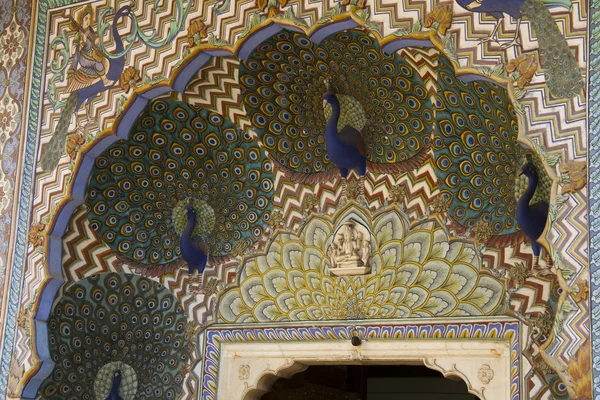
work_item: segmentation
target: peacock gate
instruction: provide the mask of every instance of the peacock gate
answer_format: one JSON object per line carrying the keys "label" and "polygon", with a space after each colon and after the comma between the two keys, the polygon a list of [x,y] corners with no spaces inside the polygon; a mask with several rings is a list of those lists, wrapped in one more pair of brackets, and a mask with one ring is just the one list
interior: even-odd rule
{"label": "peacock gate", "polygon": [[594,133],[600,119],[600,2],[593,0],[371,0],[39,1],[3,0],[0,4],[0,398],[13,399],[207,399],[218,400],[443,398],[461,400],[600,399],[600,241],[600,141]]}

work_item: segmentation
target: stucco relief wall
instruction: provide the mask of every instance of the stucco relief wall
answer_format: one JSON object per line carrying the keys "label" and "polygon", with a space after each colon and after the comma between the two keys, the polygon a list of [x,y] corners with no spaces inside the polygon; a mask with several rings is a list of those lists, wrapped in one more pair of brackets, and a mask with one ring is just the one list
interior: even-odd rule
{"label": "stucco relief wall", "polygon": [[[33,398],[45,379],[55,373],[45,323],[58,315],[54,306],[86,280],[113,273],[143,275],[168,289],[180,303],[189,358],[180,367],[177,394],[193,397],[213,390],[205,383],[208,334],[222,323],[271,323],[340,321],[350,327],[354,320],[457,317],[514,318],[525,338],[516,361],[521,369],[522,397],[591,398],[593,372],[589,356],[594,328],[588,295],[595,288],[588,269],[587,199],[588,103],[596,93],[583,85],[594,52],[588,52],[588,1],[527,1],[505,15],[524,16],[522,21],[463,7],[460,1],[355,2],[328,3],[227,1],[196,3],[178,1],[172,4],[37,3],[35,29],[29,30],[31,7],[4,1],[0,21],[0,141],[3,145],[0,191],[0,213],[6,226],[0,260],[3,334],[0,388],[13,397]],[[360,177],[354,171],[344,180],[325,139],[325,126],[333,111],[322,105],[323,93],[331,88],[341,101],[339,130],[349,125],[365,138],[367,175]],[[543,249],[539,260],[516,220],[516,205],[527,189],[528,178],[518,174],[529,161],[540,178],[531,202],[548,202],[547,224],[538,242]],[[193,232],[207,261],[195,275],[178,248],[189,201],[198,219],[219,229]],[[341,242],[338,233],[350,218],[362,227]],[[154,158],[166,143],[165,160]],[[111,368],[123,359],[104,360]],[[549,63],[553,50],[561,62]],[[154,299],[142,296],[145,307]],[[75,300],[82,308],[88,298]]]}

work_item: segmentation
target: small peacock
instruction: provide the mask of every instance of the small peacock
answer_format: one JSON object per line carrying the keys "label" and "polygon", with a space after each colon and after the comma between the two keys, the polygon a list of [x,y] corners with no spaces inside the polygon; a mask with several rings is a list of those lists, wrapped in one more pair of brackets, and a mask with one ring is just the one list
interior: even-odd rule
{"label": "small peacock", "polygon": [[208,261],[208,249],[205,242],[203,242],[201,238],[192,234],[197,224],[197,218],[196,213],[191,204],[188,203],[185,207],[185,213],[187,217],[187,224],[180,237],[180,248],[183,259],[187,262],[189,274],[193,275],[195,270],[201,275]]}
{"label": "small peacock", "polygon": [[537,172],[534,164],[528,161],[522,168],[521,175],[525,175],[528,179],[528,183],[527,188],[520,198],[517,204],[516,214],[519,227],[525,234],[529,238],[534,256],[533,266],[538,268],[539,262],[539,258],[542,247],[537,241],[541,236],[545,228],[548,217],[549,205],[547,201],[539,201],[533,204],[530,204],[534,196],[539,181]]}
{"label": "small peacock", "polygon": [[123,400],[123,399],[119,394],[119,389],[122,378],[121,372],[120,370],[116,370],[113,377],[113,383],[111,389],[111,390],[108,396],[105,400]]}

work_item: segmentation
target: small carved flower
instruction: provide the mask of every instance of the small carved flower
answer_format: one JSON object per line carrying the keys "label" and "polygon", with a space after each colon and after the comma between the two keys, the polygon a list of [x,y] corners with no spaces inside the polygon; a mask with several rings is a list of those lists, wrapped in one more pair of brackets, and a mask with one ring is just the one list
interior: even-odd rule
{"label": "small carved flower", "polygon": [[400,203],[404,202],[404,201],[407,196],[407,192],[406,188],[402,185],[398,184],[393,186],[390,190],[390,198],[389,198],[392,203]]}
{"label": "small carved flower", "polygon": [[358,182],[352,182],[346,183],[346,195],[348,199],[352,200],[356,200],[361,194],[361,188]]}
{"label": "small carved flower", "polygon": [[547,334],[551,331],[553,324],[553,317],[551,313],[546,312],[538,316],[530,318],[535,328],[539,329],[542,334]]}
{"label": "small carved flower", "polygon": [[527,277],[527,273],[528,269],[527,265],[523,262],[518,262],[509,267],[509,271],[511,279],[515,281],[518,285],[522,285],[525,281]]}
{"label": "small carved flower", "polygon": [[246,364],[240,366],[239,373],[239,379],[241,380],[245,380],[249,379],[250,373],[250,366]]}
{"label": "small carved flower", "polygon": [[433,213],[437,213],[439,214],[444,213],[448,211],[450,207],[450,199],[446,196],[443,194],[439,194],[441,195],[438,195],[432,199],[430,204],[430,208]]}
{"label": "small carved flower", "polygon": [[489,384],[493,378],[494,376],[494,372],[488,364],[483,364],[481,368],[479,369],[478,373],[478,377],[483,384]]}
{"label": "small carved flower", "polygon": [[218,292],[218,280],[215,278],[210,278],[205,286],[205,297],[209,297]]}
{"label": "small carved flower", "polygon": [[43,245],[43,237],[41,236],[41,232],[43,232],[46,226],[46,225],[40,222],[32,227],[29,233],[29,241],[32,246],[37,247]]}
{"label": "small carved flower", "polygon": [[272,213],[271,214],[269,222],[269,225],[274,229],[280,226],[283,221],[284,216],[282,212],[280,211],[276,211]]}
{"label": "small carved flower", "polygon": [[247,248],[247,244],[242,240],[238,240],[234,245],[232,249],[232,255],[235,257],[242,256]]}
{"label": "small carved flower", "polygon": [[477,242],[484,242],[488,240],[492,235],[492,230],[489,224],[482,220],[478,220],[473,226],[472,231],[472,235]]}
{"label": "small carved flower", "polygon": [[201,18],[196,18],[191,20],[189,24],[187,38],[189,48],[193,47],[203,39],[206,39],[208,36],[207,30],[208,28]]}
{"label": "small carved flower", "polygon": [[588,297],[589,290],[587,282],[583,280],[578,280],[575,285],[578,289],[577,293],[573,292],[572,293],[573,299],[578,303],[582,301],[586,301]]}
{"label": "small carved flower", "polygon": [[199,325],[196,321],[190,321],[185,324],[184,332],[184,336],[185,336],[187,340],[192,340],[195,336],[196,331]]}
{"label": "small carved flower", "polygon": [[306,195],[302,203],[302,206],[303,210],[309,212],[313,210],[318,204],[318,200],[314,194],[310,194]]}
{"label": "small carved flower", "polygon": [[9,132],[12,128],[12,124],[14,117],[8,109],[4,109],[0,111],[0,131],[5,132]]}
{"label": "small carved flower", "polygon": [[131,86],[131,81],[136,83],[142,80],[139,72],[134,66],[128,66],[123,72],[119,80],[119,83],[122,90],[129,93]]}
{"label": "small carved flower", "polygon": [[438,27],[437,29],[441,35],[445,35],[448,29],[452,24],[452,6],[447,4],[439,4],[428,14],[426,16],[424,26],[427,28],[431,28],[434,22],[438,23]]}
{"label": "small carved flower", "polygon": [[587,183],[587,166],[586,162],[572,161],[560,166],[561,174],[566,174],[568,178],[568,183],[563,186],[562,190],[562,194],[571,193],[583,188]]}

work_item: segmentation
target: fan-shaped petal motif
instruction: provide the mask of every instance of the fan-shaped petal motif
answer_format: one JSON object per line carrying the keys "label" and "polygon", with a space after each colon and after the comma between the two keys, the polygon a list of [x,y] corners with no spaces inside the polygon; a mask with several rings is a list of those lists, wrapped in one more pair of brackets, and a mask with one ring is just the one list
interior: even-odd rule
{"label": "fan-shaped petal motif", "polygon": [[[278,233],[266,247],[266,254],[256,255],[246,259],[240,277],[240,286],[225,293],[219,300],[219,321],[230,323],[248,321],[248,310],[252,310],[253,322],[369,318],[397,318],[471,315],[489,315],[501,312],[505,286],[490,274],[480,270],[479,261],[471,244],[458,241],[449,241],[445,231],[435,219],[412,224],[393,206],[374,215],[371,229],[378,244],[373,254],[374,273],[364,276],[334,278],[330,275],[328,258],[324,251],[333,238],[335,227],[327,217],[313,215],[297,236],[289,233]],[[326,231],[329,235],[323,239],[326,245],[314,247],[315,239]],[[337,215],[347,212],[342,209]],[[344,219],[333,216],[339,221]]]}

